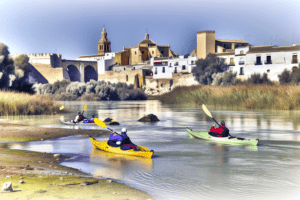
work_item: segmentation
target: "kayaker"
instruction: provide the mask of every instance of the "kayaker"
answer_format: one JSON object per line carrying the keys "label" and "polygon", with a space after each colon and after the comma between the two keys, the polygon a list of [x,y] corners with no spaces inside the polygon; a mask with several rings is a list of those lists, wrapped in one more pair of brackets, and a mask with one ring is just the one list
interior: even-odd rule
{"label": "kayaker", "polygon": [[122,150],[127,150],[132,149],[139,150],[135,144],[131,142],[130,138],[127,135],[127,130],[126,128],[122,128],[121,133],[121,135],[113,135],[117,133],[114,131],[110,134],[108,142],[108,145],[115,147],[119,147],[120,146]]}
{"label": "kayaker", "polygon": [[114,147],[118,147],[122,146],[123,137],[120,135],[115,133],[117,132],[113,131],[110,135],[109,137],[108,144],[109,145]]}
{"label": "kayaker", "polygon": [[227,137],[231,134],[229,134],[229,130],[225,125],[225,123],[222,119],[221,124],[222,125],[218,128],[215,128],[215,125],[211,127],[209,134],[213,136],[220,137]]}
{"label": "kayaker", "polygon": [[75,118],[75,120],[71,120],[71,122],[76,123],[77,123],[84,120],[85,117],[79,112],[81,111],[78,111],[78,114]]}
{"label": "kayaker", "polygon": [[92,114],[92,118],[89,119],[90,122],[94,122],[94,120],[95,116],[93,115]]}

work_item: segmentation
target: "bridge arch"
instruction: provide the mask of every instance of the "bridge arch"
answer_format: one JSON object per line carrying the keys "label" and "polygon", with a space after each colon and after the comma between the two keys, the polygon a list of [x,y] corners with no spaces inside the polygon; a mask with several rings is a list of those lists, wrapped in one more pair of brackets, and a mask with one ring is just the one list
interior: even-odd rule
{"label": "bridge arch", "polygon": [[93,80],[97,81],[98,80],[98,76],[97,72],[93,66],[89,65],[87,65],[86,67],[85,65],[84,72],[84,81],[85,83],[91,81],[89,80]]}
{"label": "bridge arch", "polygon": [[81,76],[80,72],[77,67],[71,64],[72,65],[68,65],[66,69],[67,72],[70,78],[71,82],[75,82],[76,81],[80,82],[81,80]]}

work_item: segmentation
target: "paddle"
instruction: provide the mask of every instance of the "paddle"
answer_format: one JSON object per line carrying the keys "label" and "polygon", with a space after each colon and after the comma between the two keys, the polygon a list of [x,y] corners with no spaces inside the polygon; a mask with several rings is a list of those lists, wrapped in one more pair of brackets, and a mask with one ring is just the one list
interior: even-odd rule
{"label": "paddle", "polygon": [[87,105],[85,103],[82,114],[82,116],[87,107]]}
{"label": "paddle", "polygon": [[[94,118],[94,122],[99,126],[106,128],[111,131],[113,132],[113,130],[107,127],[105,123],[99,119],[98,118]],[[116,134],[121,135],[119,134],[115,132]]]}
{"label": "paddle", "polygon": [[213,119],[219,126],[221,126],[213,117],[209,110],[207,108],[204,104],[202,104],[202,108],[203,110],[206,114],[207,115]]}

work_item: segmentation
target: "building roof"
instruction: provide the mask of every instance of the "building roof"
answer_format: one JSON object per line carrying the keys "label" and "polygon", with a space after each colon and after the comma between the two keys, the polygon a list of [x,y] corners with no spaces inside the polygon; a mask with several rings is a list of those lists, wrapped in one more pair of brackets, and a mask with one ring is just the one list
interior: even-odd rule
{"label": "building roof", "polygon": [[149,39],[149,35],[147,32],[145,35],[145,39],[140,42],[139,45],[142,44],[148,44],[149,47],[149,43],[150,44],[156,45],[156,43],[155,43],[151,40]]}
{"label": "building roof", "polygon": [[170,58],[167,57],[158,57],[153,60],[165,60]]}
{"label": "building roof", "polygon": [[79,58],[83,58],[96,57],[103,57],[103,55],[97,55],[99,54],[95,55],[84,55],[77,57]]}
{"label": "building roof", "polygon": [[214,53],[218,56],[225,55],[235,55],[235,52],[224,52],[220,53]]}
{"label": "building roof", "polygon": [[248,43],[240,39],[214,39],[217,41],[224,43],[247,43],[248,45]]}
{"label": "building roof", "polygon": [[274,45],[270,46],[263,46],[251,47],[247,53],[247,54],[252,53],[257,53],[274,52],[291,51],[300,51],[300,44],[295,44],[297,45],[290,46],[286,46],[278,47]]}

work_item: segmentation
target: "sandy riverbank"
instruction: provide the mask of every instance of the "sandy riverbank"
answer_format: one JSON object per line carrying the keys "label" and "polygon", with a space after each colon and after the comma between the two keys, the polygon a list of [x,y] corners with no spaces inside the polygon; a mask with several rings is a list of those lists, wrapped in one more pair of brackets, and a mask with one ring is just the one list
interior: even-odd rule
{"label": "sandy riverbank", "polygon": [[[150,195],[142,191],[130,187],[123,184],[114,182],[109,180],[100,179],[96,179],[76,169],[65,167],[58,164],[63,160],[68,158],[63,156],[55,157],[54,154],[8,149],[5,142],[0,145],[0,187],[6,182],[12,182],[14,192],[10,193],[0,193],[0,199],[88,199],[154,199]],[[43,140],[72,135],[82,135],[83,137],[94,136],[108,136],[110,132],[102,130],[72,129],[47,128],[5,123],[0,123],[0,142],[26,141]],[[23,184],[19,183],[23,179]]]}

